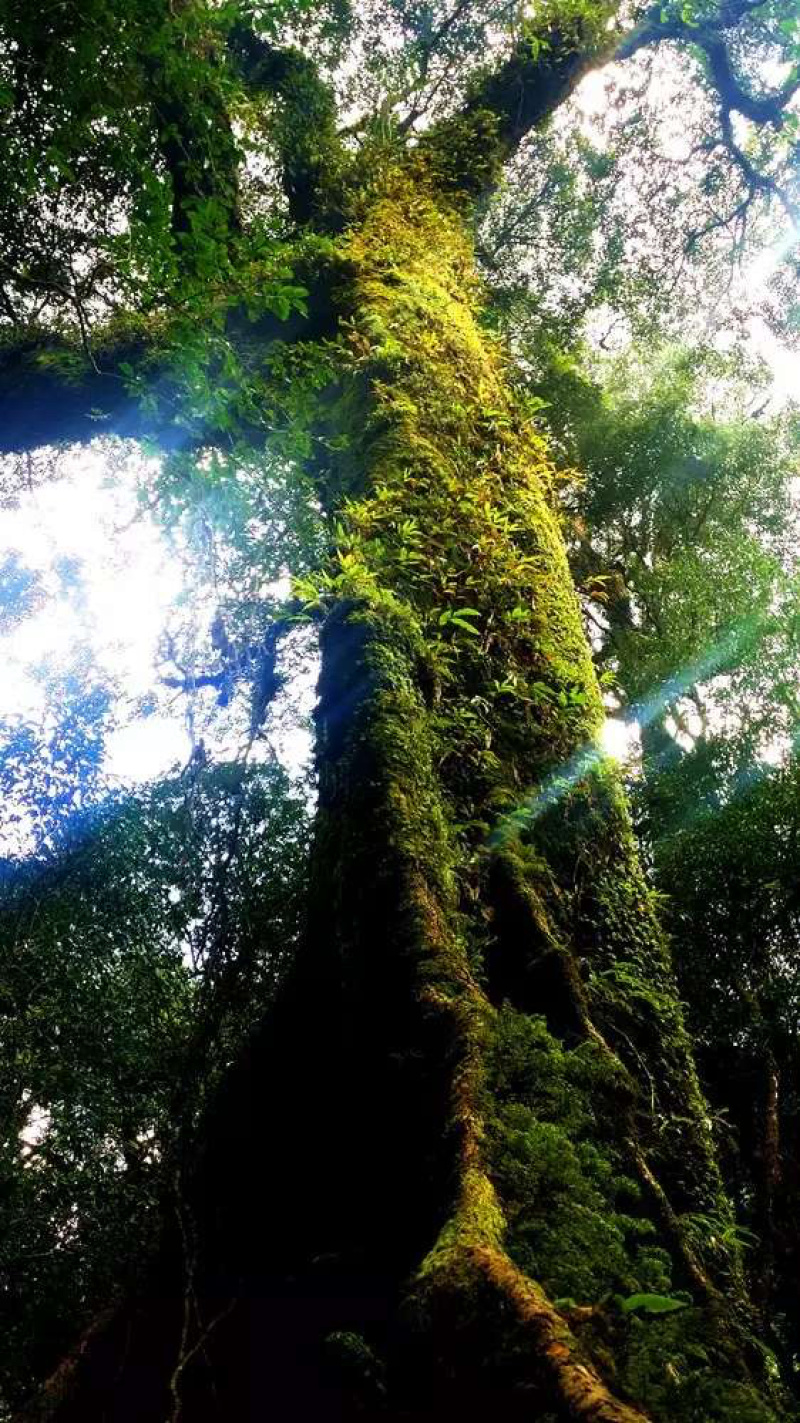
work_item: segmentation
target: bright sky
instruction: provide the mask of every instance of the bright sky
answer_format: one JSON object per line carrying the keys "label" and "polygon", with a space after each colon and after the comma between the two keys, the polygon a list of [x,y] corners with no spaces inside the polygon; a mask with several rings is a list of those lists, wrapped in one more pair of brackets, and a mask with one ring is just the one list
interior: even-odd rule
{"label": "bright sky", "polygon": [[[655,70],[654,85],[662,100],[659,140],[664,154],[678,161],[684,160],[687,154],[686,129],[682,119],[682,76],[667,55]],[[800,401],[800,355],[780,345],[762,320],[753,318],[749,324],[753,352],[767,363],[774,377],[773,404],[778,408],[791,400]],[[610,86],[624,77],[625,65],[610,64],[585,76],[576,93],[575,100],[580,112],[584,131],[594,144],[604,147],[605,139],[600,121],[608,106]],[[741,286],[752,304],[766,294],[769,281],[783,260],[800,249],[800,231],[793,229],[787,218],[785,228],[773,246],[752,259],[741,275]],[[770,82],[780,82],[779,75],[770,76]]]}
{"label": "bright sky", "polygon": [[[773,399],[778,406],[792,400],[800,402],[800,355],[780,345],[762,321],[753,319],[751,323],[751,335],[755,349],[767,362],[772,372],[774,383]],[[782,260],[800,247],[800,234],[788,228],[786,233],[772,248],[763,253],[753,262],[748,274],[748,281],[755,296],[765,291],[767,284]]]}
{"label": "bright sky", "polygon": [[[63,456],[64,479],[21,497],[17,508],[4,511],[0,526],[0,562],[15,551],[24,566],[39,573],[48,598],[30,615],[0,637],[0,656],[5,673],[0,684],[0,716],[40,717],[45,706],[47,677],[68,670],[82,648],[88,649],[94,666],[115,678],[130,700],[146,695],[154,686],[158,647],[170,606],[183,587],[183,571],[163,533],[135,500],[132,459],[115,470],[99,447],[69,452]],[[107,768],[121,779],[146,779],[160,775],[177,761],[184,762],[191,748],[180,712],[174,716],[154,715],[111,733]],[[76,587],[66,587],[57,570],[62,559],[77,560],[80,569]]]}
{"label": "bright sky", "polygon": [[[30,615],[4,629],[0,616],[0,718],[41,723],[46,709],[48,684],[58,680],[81,658],[120,687],[121,703],[116,717],[123,724],[111,731],[106,744],[105,772],[122,785],[154,779],[187,762],[193,748],[186,721],[188,699],[181,692],[165,690],[159,679],[165,669],[163,639],[177,602],[181,604],[181,621],[195,624],[202,638],[214,611],[215,589],[190,580],[189,561],[180,556],[179,534],[171,540],[135,494],[142,470],[141,456],[135,448],[116,450],[97,442],[93,447],[69,451],[60,456],[61,480],[32,489],[0,517],[0,566],[14,553],[22,566],[40,576],[42,594]],[[311,656],[304,671],[276,699],[269,741],[258,741],[250,749],[251,763],[276,754],[291,774],[303,774],[312,748],[306,722],[315,698],[316,669]],[[226,757],[241,751],[241,731],[222,726],[206,743],[215,754]],[[145,715],[137,702],[160,691],[158,709]],[[207,691],[197,695],[198,703],[214,704],[216,695]],[[73,580],[64,559],[78,566]],[[274,594],[287,590],[271,585],[265,591]]]}

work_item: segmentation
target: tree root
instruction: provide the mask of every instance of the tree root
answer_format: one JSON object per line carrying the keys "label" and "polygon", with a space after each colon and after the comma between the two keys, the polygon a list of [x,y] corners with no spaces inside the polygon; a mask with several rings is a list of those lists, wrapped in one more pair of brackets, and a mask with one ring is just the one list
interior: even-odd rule
{"label": "tree root", "polygon": [[478,1104],[482,1066],[480,1042],[482,1020],[493,1011],[478,986],[471,982],[464,997],[454,1000],[432,989],[424,996],[442,1012],[450,1016],[462,1045],[461,1065],[453,1080],[452,1122],[459,1134],[459,1192],[454,1211],[422,1266],[417,1282],[421,1292],[433,1306],[438,1301],[466,1302],[482,1284],[495,1299],[504,1317],[502,1328],[530,1343],[529,1369],[532,1383],[538,1383],[562,1418],[573,1423],[648,1423],[647,1415],[616,1398],[591,1366],[579,1359],[580,1347],[567,1323],[539,1285],[516,1267],[501,1246],[506,1222],[493,1185],[483,1166],[483,1125]]}
{"label": "tree root", "polygon": [[574,1423],[646,1423],[647,1415],[614,1397],[593,1369],[581,1362],[576,1356],[578,1346],[566,1323],[539,1285],[523,1274],[502,1251],[488,1247],[467,1247],[469,1260],[513,1312],[516,1320],[536,1348],[537,1360],[560,1410]]}
{"label": "tree root", "polygon": [[[479,1293],[482,1337],[498,1332],[498,1365],[504,1353],[514,1351],[518,1386],[532,1389],[568,1423],[648,1423],[648,1415],[615,1397],[594,1369],[580,1358],[580,1346],[567,1323],[539,1285],[521,1272],[499,1246],[467,1239],[435,1252],[435,1260],[425,1265],[421,1281],[428,1307],[447,1314],[447,1326],[443,1334],[451,1348],[460,1322],[468,1322],[471,1312],[470,1302]],[[495,1308],[486,1309],[491,1298]],[[458,1326],[453,1330],[453,1315]]]}

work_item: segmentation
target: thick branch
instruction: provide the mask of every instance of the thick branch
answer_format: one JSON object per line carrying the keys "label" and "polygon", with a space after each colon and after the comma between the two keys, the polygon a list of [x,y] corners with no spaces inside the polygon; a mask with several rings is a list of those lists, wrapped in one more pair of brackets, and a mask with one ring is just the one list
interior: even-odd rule
{"label": "thick branch", "polygon": [[[198,411],[192,386],[184,380],[174,346],[170,352],[163,328],[158,335],[164,352],[159,362],[150,351],[144,337],[113,340],[102,329],[95,334],[92,352],[88,355],[77,334],[73,341],[42,330],[17,339],[12,333],[0,342],[0,454],[20,453],[50,444],[86,442],[103,435],[156,442],[164,452],[217,439],[230,446],[231,428],[217,429],[209,412]],[[304,339],[314,340],[329,332],[332,319],[330,284],[326,274],[298,272],[299,279],[308,279],[308,313],[295,310],[284,320],[268,310],[254,319],[241,307],[227,312],[226,339],[247,353],[256,344],[262,353],[273,341],[288,344]],[[267,426],[250,424],[242,416],[236,431],[257,446],[265,437]]]}
{"label": "thick branch", "polygon": [[541,36],[526,36],[518,42],[507,60],[475,86],[460,112],[439,124],[420,140],[420,151],[430,158],[438,177],[450,186],[474,197],[489,189],[496,179],[498,167],[510,157],[526,134],[546,120],[570,95],[582,78],[606,57],[606,49],[596,39],[577,31],[567,37],[555,26]]}
{"label": "thick branch", "polygon": [[[439,124],[420,140],[420,151],[432,158],[436,175],[448,185],[474,198],[494,185],[499,165],[509,158],[529,131],[542,123],[567,99],[584,75],[611,59],[621,60],[668,39],[690,45],[703,53],[711,82],[718,93],[723,116],[738,112],[757,125],[783,126],[785,106],[800,87],[800,77],[791,77],[771,95],[752,95],[734,73],[723,35],[758,9],[766,0],[724,0],[716,14],[698,23],[690,23],[677,15],[664,15],[663,7],[657,4],[625,35],[599,29],[596,23],[571,19],[567,27],[555,23],[541,33],[529,32],[517,43],[508,59],[476,85],[460,112]],[[756,185],[778,192],[767,180]],[[737,163],[741,155],[731,149]]]}
{"label": "thick branch", "polygon": [[163,413],[145,412],[141,402],[133,393],[120,372],[120,364],[136,364],[144,355],[141,346],[127,344],[105,354],[98,370],[76,350],[57,338],[47,336],[0,348],[0,453],[21,453],[47,444],[85,442],[106,434],[135,439],[156,438],[165,449],[176,448],[185,437],[185,431]]}
{"label": "thick branch", "polygon": [[523,39],[506,62],[485,80],[467,104],[466,113],[488,108],[496,117],[498,138],[509,154],[527,133],[551,114],[572,92],[580,80],[597,62],[596,45],[586,45],[579,39],[567,39],[555,28],[540,39]]}
{"label": "thick branch", "polygon": [[785,107],[800,87],[800,77],[790,77],[785,84],[770,94],[755,96],[746,89],[735,74],[723,35],[724,31],[737,25],[763,2],[741,3],[722,5],[718,15],[699,24],[687,22],[677,16],[662,17],[660,6],[655,8],[618,43],[613,56],[615,60],[624,60],[642,49],[670,40],[690,45],[701,51],[706,60],[709,77],[718,94],[723,113],[737,112],[757,125],[771,125],[779,129],[783,124]]}
{"label": "thick branch", "polygon": [[702,30],[697,42],[706,56],[710,76],[719,96],[723,112],[737,111],[756,125],[770,125],[779,129],[784,121],[784,108],[800,87],[800,78],[792,78],[774,93],[757,98],[747,92],[734,74],[729,55],[724,42],[718,35]]}
{"label": "thick branch", "polygon": [[230,56],[248,88],[272,96],[279,104],[274,130],[283,172],[283,184],[295,222],[305,224],[329,210],[337,174],[343,155],[336,127],[336,108],[332,93],[320,77],[313,61],[295,48],[275,48],[244,25],[235,25],[230,33],[228,45]]}
{"label": "thick branch", "polygon": [[[192,210],[204,202],[215,200],[219,205],[231,235],[240,231],[238,153],[229,118],[213,92],[208,91],[206,108],[200,108],[199,116],[202,121],[208,116],[214,121],[209,125],[195,121],[185,105],[176,95],[165,95],[154,104],[159,146],[172,183],[172,231],[177,236],[192,233]],[[209,140],[209,132],[213,133],[213,147]]]}

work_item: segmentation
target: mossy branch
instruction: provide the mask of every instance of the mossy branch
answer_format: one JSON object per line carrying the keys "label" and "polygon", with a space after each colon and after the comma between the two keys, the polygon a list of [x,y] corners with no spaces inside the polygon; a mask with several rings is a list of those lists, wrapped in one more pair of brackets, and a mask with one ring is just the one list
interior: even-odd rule
{"label": "mossy branch", "polygon": [[689,1245],[679,1220],[663,1188],[649,1167],[637,1142],[631,1137],[626,1141],[637,1175],[654,1202],[666,1237],[678,1255],[688,1276],[701,1298],[714,1305],[722,1305],[724,1301],[722,1295],[701,1267]]}
{"label": "mossy branch", "polygon": [[292,217],[299,225],[315,221],[325,228],[337,207],[335,193],[344,155],[337,133],[335,100],[331,91],[321,78],[314,62],[298,49],[274,47],[245,25],[237,24],[231,30],[228,40],[229,56],[248,89],[272,97],[277,107],[273,130],[283,174],[283,183]]}
{"label": "mossy branch", "polygon": [[420,151],[426,156],[441,185],[475,200],[495,185],[502,165],[511,157],[527,134],[540,125],[569,97],[584,76],[610,56],[613,47],[609,34],[592,19],[577,17],[571,20],[549,24],[541,32],[529,30],[516,44],[506,60],[475,83],[461,111],[439,123],[420,140]]}
{"label": "mossy branch", "polygon": [[175,426],[163,408],[147,410],[123,374],[123,367],[133,367],[142,362],[148,352],[144,341],[123,338],[96,351],[96,362],[90,362],[77,339],[73,342],[45,333],[30,332],[20,340],[12,339],[0,345],[0,453],[22,453],[47,445],[89,441],[105,434],[134,439],[156,439],[166,450],[178,446],[186,433]]}

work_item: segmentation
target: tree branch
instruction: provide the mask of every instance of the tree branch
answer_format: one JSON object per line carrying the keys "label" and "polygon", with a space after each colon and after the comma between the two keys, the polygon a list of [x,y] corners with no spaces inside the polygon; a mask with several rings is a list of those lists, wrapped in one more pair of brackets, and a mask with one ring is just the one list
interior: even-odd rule
{"label": "tree branch", "polygon": [[800,87],[800,77],[790,78],[782,87],[771,94],[757,98],[747,92],[734,74],[729,55],[724,42],[719,36],[702,30],[696,42],[702,50],[708,62],[709,74],[718,94],[724,112],[736,111],[758,126],[770,125],[778,129],[784,124],[784,108]]}
{"label": "tree branch", "polygon": [[293,219],[301,225],[325,217],[335,205],[336,176],[344,156],[336,125],[336,107],[333,95],[321,78],[313,61],[298,50],[277,48],[261,38],[245,25],[233,25],[228,40],[228,53],[244,84],[252,90],[269,95],[278,101],[279,106],[274,128],[283,174],[283,184]]}
{"label": "tree branch", "polygon": [[648,11],[643,20],[621,39],[613,53],[614,60],[624,60],[642,49],[670,39],[700,49],[706,60],[709,77],[719,97],[724,112],[737,112],[759,126],[767,124],[779,128],[784,124],[784,108],[800,87],[800,76],[791,77],[777,90],[770,94],[756,96],[750,93],[736,76],[722,34],[761,6],[766,0],[733,0],[722,6],[717,16],[705,19],[699,24],[687,22],[677,16],[662,17],[660,6]]}
{"label": "tree branch", "polygon": [[[800,224],[800,211],[774,177],[758,168],[736,141],[732,116],[735,112],[758,127],[770,127],[778,131],[784,126],[786,106],[800,89],[800,74],[796,66],[785,83],[771,93],[754,96],[736,75],[723,34],[763,6],[766,0],[725,0],[717,14],[698,23],[690,23],[677,16],[662,18],[663,10],[657,6],[647,12],[643,19],[616,47],[613,58],[621,61],[643,48],[670,40],[690,46],[702,54],[710,84],[719,101],[721,138],[707,145],[709,152],[718,145],[724,149],[741,172],[747,187],[747,196],[731,215],[739,217],[759,191],[780,203],[793,225]],[[714,220],[699,235],[722,224]]]}
{"label": "tree branch", "polygon": [[219,54],[206,37],[191,32],[191,7],[187,0],[168,0],[172,18],[169,31],[173,48],[171,59],[193,57],[197,64],[172,66],[161,53],[144,56],[144,66],[151,92],[151,106],[158,145],[172,184],[172,232],[177,238],[191,236],[193,208],[214,200],[231,237],[240,232],[239,181],[240,155],[229,116],[215,78],[219,71]]}
{"label": "tree branch", "polygon": [[611,40],[606,44],[577,24],[573,33],[567,35],[554,25],[541,35],[527,34],[517,42],[507,60],[475,85],[461,111],[438,124],[420,139],[419,151],[428,158],[439,181],[473,198],[481,195],[494,185],[500,165],[509,159],[527,133],[548,118],[560,104],[568,98],[582,78],[610,54]]}
{"label": "tree branch", "polygon": [[144,346],[128,342],[103,353],[101,370],[92,364],[78,348],[53,335],[43,334],[0,346],[0,453],[21,453],[44,445],[88,441],[107,434],[133,439],[156,438],[165,450],[176,448],[186,439],[186,430],[167,415],[161,401],[158,410],[146,412],[121,372],[120,365],[142,363]]}
{"label": "tree branch", "polygon": [[757,168],[735,140],[730,112],[723,108],[720,115],[722,135],[719,145],[727,152],[741,172],[747,184],[748,194],[745,204],[749,204],[758,191],[770,198],[774,198],[779,202],[793,226],[800,226],[800,210],[772,175],[763,172]]}
{"label": "tree branch", "polygon": [[[421,88],[426,84],[432,60],[438,47],[457,23],[471,7],[473,0],[459,0],[452,11],[448,14],[437,28],[419,42],[418,51],[420,58],[419,72],[414,87]],[[426,99],[424,103],[415,104],[399,126],[401,132],[408,132],[424,112],[430,99]]]}
{"label": "tree branch", "polygon": [[[0,334],[0,454],[23,453],[45,445],[86,442],[103,435],[154,442],[166,453],[195,444],[219,441],[229,448],[231,428],[218,429],[211,414],[197,410],[196,397],[181,373],[179,355],[180,329],[171,339],[163,327],[158,334],[161,356],[144,335],[111,338],[108,328],[94,332],[91,357],[85,352],[79,331],[72,338],[31,327],[23,334],[8,329]],[[317,339],[329,332],[333,318],[328,274],[310,273],[308,283],[308,311],[293,310],[285,320],[266,310],[254,321],[246,309],[237,307],[227,313],[226,338],[247,356],[254,342],[264,351],[273,341],[285,344]],[[265,423],[250,423],[242,415],[236,430],[258,447],[267,433]]]}

